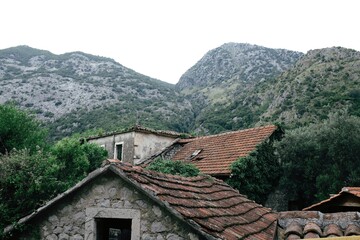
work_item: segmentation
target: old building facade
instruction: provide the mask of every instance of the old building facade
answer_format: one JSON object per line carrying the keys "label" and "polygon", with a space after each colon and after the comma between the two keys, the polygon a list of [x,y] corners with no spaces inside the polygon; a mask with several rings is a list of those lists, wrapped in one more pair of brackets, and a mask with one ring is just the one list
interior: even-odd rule
{"label": "old building facade", "polygon": [[103,147],[107,150],[109,159],[117,159],[125,163],[136,164],[146,158],[153,155],[160,151],[167,146],[172,144],[175,139],[179,138],[180,134],[175,132],[167,131],[157,131],[146,128],[139,126],[134,127],[123,131],[106,134],[102,136],[91,137],[86,140],[91,143],[95,143]]}

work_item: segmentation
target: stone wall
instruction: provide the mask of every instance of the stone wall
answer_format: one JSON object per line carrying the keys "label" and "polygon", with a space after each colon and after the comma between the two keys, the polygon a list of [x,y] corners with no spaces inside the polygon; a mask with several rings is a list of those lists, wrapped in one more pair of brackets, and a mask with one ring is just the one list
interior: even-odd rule
{"label": "stone wall", "polygon": [[[44,213],[31,221],[32,226],[32,231],[41,236],[41,239],[52,240],[84,240],[93,239],[93,233],[94,229],[85,229],[86,224],[91,220],[87,214],[91,209],[104,209],[111,213],[111,209],[123,209],[119,212],[139,212],[139,236],[131,239],[154,240],[177,240],[184,239],[197,240],[201,239],[187,224],[174,217],[167,210],[123,180],[118,176],[112,173],[108,173],[105,175],[97,178],[92,182],[87,184],[77,191],[71,196],[66,196],[59,202],[53,206],[48,208]],[[37,239],[24,232],[21,239]]]}

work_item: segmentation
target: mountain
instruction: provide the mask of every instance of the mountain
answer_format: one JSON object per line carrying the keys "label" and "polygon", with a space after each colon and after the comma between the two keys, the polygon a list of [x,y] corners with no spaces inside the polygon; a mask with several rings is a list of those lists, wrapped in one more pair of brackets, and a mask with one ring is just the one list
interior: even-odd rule
{"label": "mountain", "polygon": [[255,45],[239,43],[226,43],[219,47],[209,51],[192,67],[182,75],[179,81],[176,85],[178,89],[182,90],[187,89],[189,92],[193,89],[202,89],[211,86],[220,86],[225,83],[254,83],[274,76],[284,71],[294,64],[303,54],[299,52],[281,49],[273,49]]}
{"label": "mountain", "polygon": [[277,122],[281,123],[288,128],[293,128],[306,125],[312,123],[325,119],[332,113],[340,111],[346,111],[351,115],[360,116],[360,53],[354,50],[338,47],[333,47],[309,51],[304,55],[292,66],[288,69],[264,81],[258,81],[244,92],[240,92],[225,104],[216,103],[211,105],[197,116],[196,121],[196,125],[213,132],[231,130]]}
{"label": "mountain", "polygon": [[245,122],[239,119],[252,116],[242,116],[250,113],[246,109],[242,111],[240,116],[234,116],[234,122],[230,121],[222,122],[222,117],[215,114],[214,113],[223,109],[227,109],[239,99],[244,98],[255,85],[273,78],[290,68],[303,56],[303,53],[281,49],[273,49],[250,44],[232,43],[228,43],[210,51],[192,67],[187,72],[183,74],[176,86],[178,90],[194,103],[194,109],[196,116],[196,126],[200,129],[211,132],[217,132],[229,129],[248,127],[254,123]]}
{"label": "mountain", "polygon": [[168,128],[180,131],[191,121],[192,112],[191,103],[180,95],[175,89],[174,85],[150,78],[125,67],[111,59],[78,52],[56,55],[46,51],[34,49],[27,46],[21,46],[12,48],[0,50],[0,103],[13,102],[34,112],[38,118],[46,121],[51,129],[52,135],[60,137],[72,133],[100,127],[107,131],[136,124],[143,124],[150,127],[167,129]]}
{"label": "mountain", "polygon": [[330,113],[345,110],[352,115],[360,116],[360,52],[346,48],[336,47],[312,50],[305,54],[298,52],[281,49],[272,49],[249,44],[228,43],[211,50],[183,75],[175,86],[143,75],[120,64],[111,59],[78,52],[55,55],[50,52],[23,46],[0,50],[0,103],[13,102],[23,108],[30,110],[50,128],[51,135],[56,139],[75,133],[101,128],[107,132],[139,124],[156,129],[164,129],[201,134],[210,134],[279,122],[289,129],[326,119]]}
{"label": "mountain", "polygon": [[262,91],[252,93],[249,97],[263,97],[264,101],[268,107],[260,116],[261,120],[282,122],[290,126],[300,126],[327,118],[330,113],[342,110],[347,110],[350,115],[360,116],[360,52],[350,49],[339,47],[333,47],[310,51],[296,63],[292,69],[281,74],[274,82],[261,86]]}

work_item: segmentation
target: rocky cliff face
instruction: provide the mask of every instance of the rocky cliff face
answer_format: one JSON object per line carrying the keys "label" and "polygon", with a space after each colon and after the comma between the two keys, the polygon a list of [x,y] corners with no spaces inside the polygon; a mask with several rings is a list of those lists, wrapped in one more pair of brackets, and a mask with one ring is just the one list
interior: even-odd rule
{"label": "rocky cliff face", "polygon": [[173,123],[172,119],[181,119],[178,115],[184,113],[185,118],[191,110],[191,103],[184,98],[180,98],[173,85],[145,76],[125,67],[111,59],[91,55],[79,52],[58,55],[24,46],[0,50],[0,103],[13,102],[34,112],[40,119],[53,122],[56,129],[65,133],[82,130],[87,128],[102,127],[106,129],[117,126],[141,123],[166,128]]}
{"label": "rocky cliff face", "polygon": [[220,85],[225,81],[232,79],[233,83],[237,82],[254,83],[276,75],[284,71],[290,67],[303,55],[302,53],[281,49],[272,49],[250,44],[232,43],[228,43],[210,51],[192,67],[187,72],[183,74],[176,86],[181,90],[188,89],[193,87],[198,88],[204,88],[210,85]]}
{"label": "rocky cliff face", "polygon": [[[276,77],[281,73],[292,67],[303,54],[298,52],[281,49],[272,49],[249,44],[227,43],[209,52],[182,76],[179,82],[176,86],[187,99],[191,99],[196,117],[196,127],[206,132],[223,131],[230,128],[241,128],[249,126],[249,120],[245,121],[241,120],[235,124],[228,123],[229,126],[225,126],[222,118],[213,113],[226,109],[235,102],[238,106],[238,99],[243,99],[252,88],[257,84]],[[248,116],[233,116],[234,120],[248,118]],[[250,114],[250,112],[244,109],[240,114]],[[206,124],[213,121],[222,122],[221,124],[214,123]]]}

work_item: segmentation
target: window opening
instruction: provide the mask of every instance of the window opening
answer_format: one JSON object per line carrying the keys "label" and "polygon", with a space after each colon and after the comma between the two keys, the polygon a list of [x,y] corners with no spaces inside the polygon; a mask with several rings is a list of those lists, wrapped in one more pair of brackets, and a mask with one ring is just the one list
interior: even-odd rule
{"label": "window opening", "polygon": [[114,154],[114,158],[119,160],[122,161],[123,159],[123,143],[116,143],[115,145]]}
{"label": "window opening", "polygon": [[131,240],[131,231],[132,219],[125,219],[105,218],[100,218],[96,219],[96,240]]}

